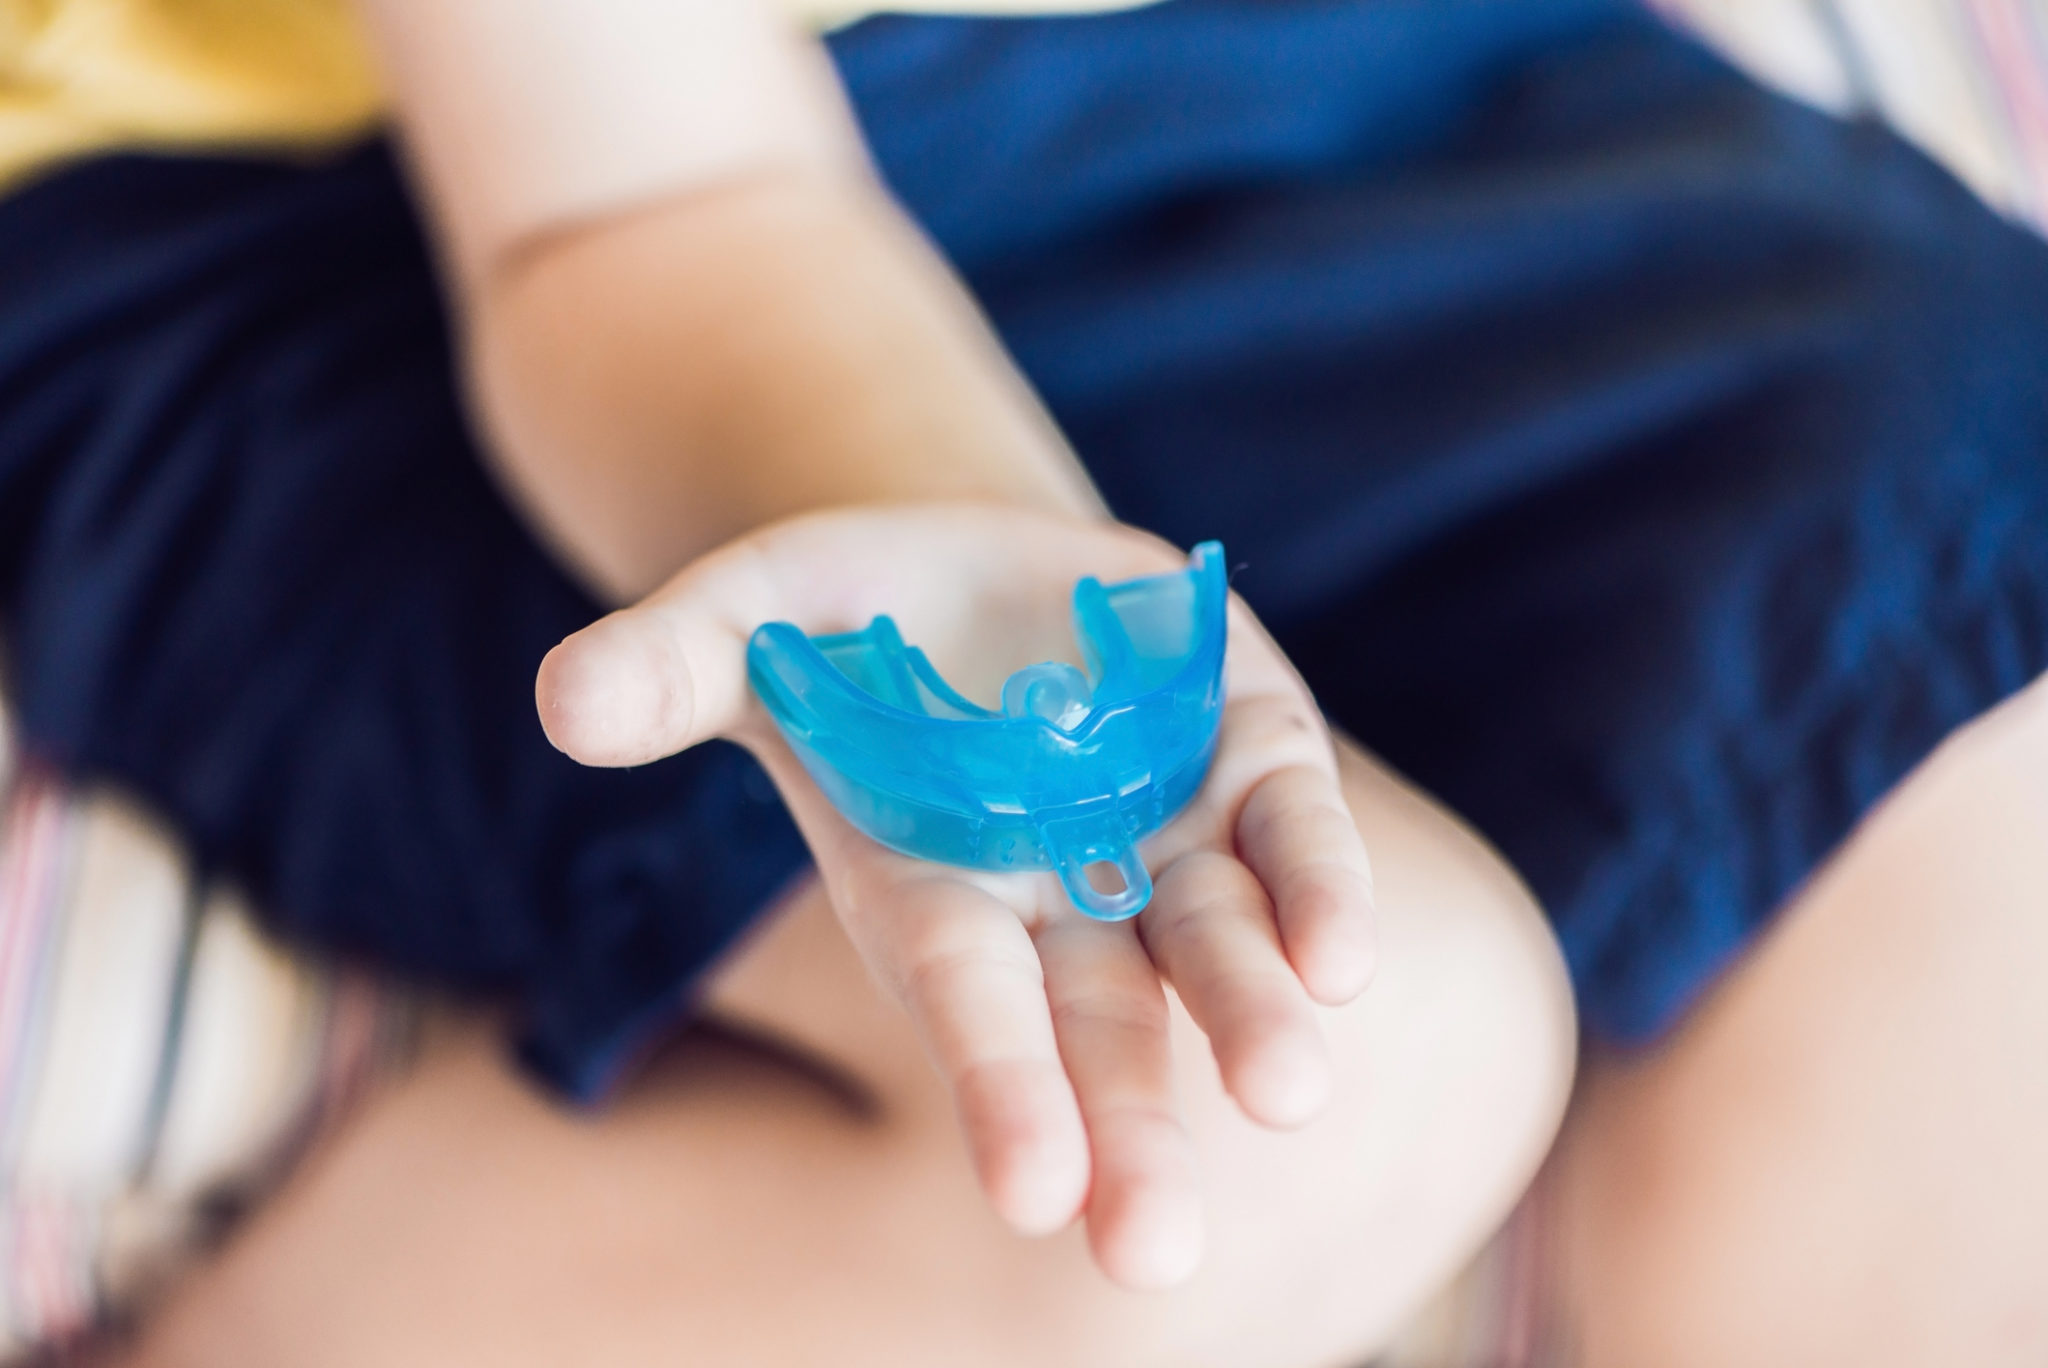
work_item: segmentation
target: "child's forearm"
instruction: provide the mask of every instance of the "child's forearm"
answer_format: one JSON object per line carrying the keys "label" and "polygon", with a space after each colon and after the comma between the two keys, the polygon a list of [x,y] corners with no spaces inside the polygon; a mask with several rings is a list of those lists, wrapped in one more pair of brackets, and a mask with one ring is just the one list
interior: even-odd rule
{"label": "child's forearm", "polygon": [[381,62],[394,109],[455,283],[465,288],[541,237],[702,186],[777,167],[858,178],[865,168],[861,143],[828,60],[818,44],[797,32],[775,0],[357,0]]}
{"label": "child's forearm", "polygon": [[362,0],[384,57],[405,139],[438,234],[461,319],[473,400],[498,465],[545,533],[602,593],[628,599],[654,586],[695,554],[767,519],[829,504],[926,496],[994,498],[1096,511],[1094,493],[956,281],[876,186],[823,54],[758,0]]}
{"label": "child's forearm", "polygon": [[654,587],[694,555],[767,520],[811,509],[854,502],[929,497],[994,498],[1092,513],[1100,507],[1085,477],[957,283],[876,190],[802,174],[775,173],[702,191],[554,237],[476,293],[470,304],[473,391],[502,467],[544,529],[604,592],[630,599]]}

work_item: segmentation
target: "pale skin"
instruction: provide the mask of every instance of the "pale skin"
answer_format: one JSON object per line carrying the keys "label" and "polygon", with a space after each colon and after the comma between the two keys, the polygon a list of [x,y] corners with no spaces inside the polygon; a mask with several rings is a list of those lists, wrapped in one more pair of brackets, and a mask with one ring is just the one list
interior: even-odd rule
{"label": "pale skin", "polygon": [[[557,647],[537,683],[540,717],[557,746],[588,764],[636,764],[716,736],[742,741],[764,761],[803,829],[832,902],[879,986],[906,1009],[949,1089],[987,1199],[1020,1234],[1056,1230],[1085,1215],[1103,1271],[1135,1288],[1184,1281],[1203,1247],[1187,1139],[1172,1117],[1162,984],[1170,983],[1210,1037],[1230,1093],[1258,1123],[1295,1127],[1322,1109],[1332,1080],[1310,1007],[1351,1001],[1372,974],[1371,866],[1338,790],[1332,742],[1308,692],[1247,610],[1234,609],[1218,757],[1196,805],[1149,845],[1157,893],[1141,926],[1101,929],[1072,916],[1053,878],[975,878],[900,858],[857,836],[822,799],[753,704],[742,666],[746,635],[769,619],[830,631],[888,610],[959,684],[986,697],[1007,668],[1073,651],[1059,624],[1067,589],[1083,573],[1112,579],[1175,568],[1178,554],[1112,522],[964,295],[844,149],[854,140],[796,127],[735,173],[716,144],[703,151],[720,178],[687,192],[611,211],[608,198],[638,191],[635,164],[595,191],[579,162],[540,182],[524,150],[477,131],[476,106],[548,98],[523,78],[500,90],[489,54],[517,45],[526,32],[499,7],[373,11],[468,314],[478,404],[511,480],[565,555],[618,597],[633,597],[682,564],[667,585]],[[807,68],[760,59],[762,81],[787,80],[790,104],[837,108],[806,85]],[[573,128],[597,95],[569,89],[558,123]],[[722,26],[694,36],[739,43]]]}
{"label": "pale skin", "polygon": [[[370,1105],[152,1324],[135,1362],[155,1365],[644,1362],[794,1364],[1358,1365],[1504,1213],[1549,1142],[1570,1067],[1570,1006],[1540,919],[1504,868],[1442,812],[1346,747],[1345,797],[1378,847],[1380,973],[1352,1006],[1321,1014],[1336,1079],[1330,1110],[1311,1127],[1281,1135],[1247,1125],[1225,1095],[1190,1022],[1175,1013],[1176,1085],[1201,1169],[1212,1239],[1196,1278],[1173,1293],[1120,1293],[1091,1266],[1082,1231],[1020,1241],[986,1213],[944,1094],[904,1016],[877,993],[814,884],[795,890],[715,983],[715,1016],[788,1042],[808,1063],[725,1036],[693,1036],[602,1117],[567,1114],[514,1077],[490,1031],[465,1027],[440,1042],[417,1073]],[[1563,1224],[1554,1271],[1589,1365],[2034,1366],[2048,1343],[2048,1187],[2037,1160],[2048,1122],[2038,1063],[2048,1012],[2037,978],[2048,957],[2048,866],[2038,836],[2048,817],[2048,693],[2039,686],[1953,739],[1877,813],[1666,1047],[1643,1059],[1590,1058],[1552,1163]]]}
{"label": "pale skin", "polygon": [[780,523],[700,559],[657,594],[569,639],[541,667],[540,715],[558,746],[592,763],[634,764],[716,735],[743,741],[763,760],[803,831],[831,903],[882,991],[905,1010],[952,1097],[981,1186],[998,1213],[1022,1234],[1052,1233],[1084,1215],[1102,1269],[1129,1287],[1173,1286],[1190,1276],[1202,1245],[1190,1139],[1175,1116],[1164,983],[1210,1040],[1224,1086],[1250,1119],[1279,1129],[1305,1124],[1327,1105],[1332,1075],[1311,1005],[1343,1006],[1363,991],[1373,964],[1370,863],[1337,783],[1335,755],[1311,696],[1248,611],[1233,603],[1217,755],[1196,801],[1144,847],[1156,893],[1142,918],[1108,926],[1077,915],[1051,873],[1001,875],[951,869],[893,853],[857,832],[823,797],[771,728],[744,675],[744,641],[758,622],[790,619],[842,631],[888,609],[950,679],[987,697],[990,661],[1021,648],[1026,660],[1060,653],[1061,601],[1042,589],[1095,569],[1114,580],[1175,569],[1180,557],[1149,539],[1102,522],[1050,518],[979,503],[862,508]]}
{"label": "pale skin", "polygon": [[[559,746],[588,763],[633,763],[721,734],[760,754],[802,824],[819,868],[708,981],[705,1018],[731,1033],[693,1036],[603,1117],[570,1117],[512,1078],[484,1032],[453,1030],[414,1076],[369,1106],[151,1325],[141,1363],[1353,1363],[1364,1357],[1497,1226],[1553,1143],[1574,1073],[1570,995],[1540,916],[1509,870],[1453,819],[1326,730],[1295,674],[1242,605],[1234,609],[1225,743],[1200,804],[1145,850],[1160,891],[1137,925],[1097,927],[1066,912],[1050,879],[939,872],[865,843],[817,796],[746,696],[740,650],[754,622],[784,616],[827,631],[886,609],[960,677],[1061,653],[1057,610],[1073,577],[1165,569],[1176,553],[1105,518],[1079,470],[950,277],[868,181],[798,57],[788,78],[824,119],[679,164],[621,157],[609,182],[493,182],[489,81],[461,24],[517,24],[513,8],[450,3],[451,28],[407,26],[398,3],[371,6],[463,307],[476,406],[508,485],[557,549],[624,609],[560,647],[537,681],[540,716]],[[1963,734],[1872,819],[1673,1041],[1645,1059],[1591,1059],[1554,1161],[1565,1222],[1557,1279],[1594,1365],[2031,1363],[2048,1350],[2048,1185],[2034,1171],[2048,1128],[2037,1067],[2048,1014],[2030,982],[2048,962],[2048,842],[2048,707],[2030,695]],[[566,126],[591,106],[561,90]]]}
{"label": "pale skin", "polygon": [[1043,1238],[1021,1239],[990,1211],[960,1137],[954,1102],[905,1012],[878,991],[816,883],[795,890],[715,985],[713,1018],[801,1052],[803,1069],[745,1039],[696,1035],[602,1117],[573,1116],[508,1072],[494,1033],[468,1030],[444,1041],[418,1073],[368,1108],[154,1324],[141,1362],[156,1364],[606,1363],[1008,1365],[1356,1364],[1483,1240],[1527,1182],[1553,1132],[1570,1077],[1571,1017],[1566,987],[1539,917],[1498,862],[1436,808],[1352,753],[1344,793],[1388,850],[1380,865],[1380,971],[1371,990],[1346,1007],[1317,1013],[1334,1074],[1330,1103],[1314,1124],[1281,1133],[1251,1122],[1226,1090],[1201,1031],[1177,1005],[1168,1019],[1178,1143],[1196,1168],[1209,1240],[1198,1270],[1175,1290],[1131,1293],[1103,1276],[1085,1224]]}

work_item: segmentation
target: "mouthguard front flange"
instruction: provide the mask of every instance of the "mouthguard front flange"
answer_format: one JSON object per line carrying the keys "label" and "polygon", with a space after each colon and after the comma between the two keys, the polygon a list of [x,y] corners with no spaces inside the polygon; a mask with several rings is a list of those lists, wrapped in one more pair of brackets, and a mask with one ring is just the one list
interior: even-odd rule
{"label": "mouthguard front flange", "polygon": [[[1220,543],[1196,546],[1184,571],[1104,585],[1090,576],[1074,586],[1072,619],[1087,673],[1057,661],[1031,665],[1009,676],[997,712],[978,706],[950,687],[885,614],[857,632],[811,637],[790,623],[770,622],[753,633],[748,656],[751,683],[815,782],[841,812],[866,835],[905,854],[958,866],[994,870],[1054,869],[1074,905],[1093,918],[1114,921],[1137,914],[1151,898],[1152,884],[1135,844],[1173,818],[1195,794],[1210,767],[1222,708],[1227,589]],[[1116,870],[1121,888],[1099,888],[1089,872],[1105,862]]]}

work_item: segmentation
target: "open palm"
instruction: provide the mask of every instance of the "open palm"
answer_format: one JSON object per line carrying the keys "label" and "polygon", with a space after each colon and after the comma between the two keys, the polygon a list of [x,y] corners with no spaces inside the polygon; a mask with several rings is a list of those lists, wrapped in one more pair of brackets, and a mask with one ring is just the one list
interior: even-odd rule
{"label": "open palm", "polygon": [[818,791],[747,686],[746,641],[764,620],[792,620],[810,633],[850,630],[887,611],[963,692],[986,699],[1014,667],[1074,654],[1064,611],[1070,588],[1084,574],[1110,580],[1178,570],[1185,557],[1132,528],[978,505],[906,505],[841,510],[770,525],[695,562],[652,596],[565,640],[543,663],[537,690],[542,719],[556,745],[585,764],[636,765],[717,736],[745,743],[764,763],[803,831],[837,915],[882,987],[908,1010],[953,1095],[981,1183],[1000,1214],[1022,1231],[1060,1229],[1085,1210],[1098,1262],[1121,1283],[1157,1286],[1179,1281],[1200,1257],[1200,1223],[1191,1144],[1172,1103],[1166,984],[1208,1036],[1226,1087],[1251,1119],[1273,1127],[1305,1123],[1324,1105],[1331,1078],[1310,1002],[1338,1005],[1362,991],[1371,973],[1370,874],[1365,852],[1338,786],[1332,741],[1308,690],[1248,609],[1233,598],[1225,670],[1226,701],[1212,771],[1190,807],[1140,847],[1156,887],[1151,904],[1133,921],[1106,925],[1079,914],[1052,873],[992,873],[933,864],[888,850],[857,831]]}

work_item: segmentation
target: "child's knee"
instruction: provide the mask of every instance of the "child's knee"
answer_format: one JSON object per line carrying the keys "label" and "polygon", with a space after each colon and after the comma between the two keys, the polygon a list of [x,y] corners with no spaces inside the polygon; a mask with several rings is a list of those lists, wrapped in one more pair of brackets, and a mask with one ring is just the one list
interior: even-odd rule
{"label": "child's knee", "polygon": [[[1246,1144],[1239,1160],[1284,1161],[1314,1178],[1314,1199],[1291,1213],[1277,1193],[1297,1190],[1248,1164],[1232,1172],[1212,1153],[1206,1165],[1219,1209],[1211,1261],[1230,1264],[1230,1285],[1244,1289],[1246,1314],[1261,1326],[1285,1319],[1316,1362],[1366,1358],[1478,1250],[1510,1212],[1552,1146],[1573,1081],[1577,1053],[1575,1014],[1560,955],[1534,899],[1495,854],[1446,813],[1347,748],[1346,792],[1375,857],[1381,955],[1379,977],[1355,1003],[1323,1014],[1339,1084],[1328,1115],[1267,1149]],[[1357,1292],[1341,1305],[1293,1306],[1290,1289],[1317,1287],[1334,1259],[1358,1271]]]}
{"label": "child's knee", "polygon": [[1499,855],[1445,811],[1355,755],[1347,754],[1346,790],[1375,858],[1384,981],[1368,991],[1397,1000],[1387,1005],[1408,1031],[1438,1031],[1439,1052],[1431,1067],[1459,1070],[1495,1099],[1490,1109],[1503,1142],[1519,1139],[1540,1157],[1554,1132],[1574,1076],[1577,1053],[1576,1017],[1570,984],[1553,933],[1532,894]]}

